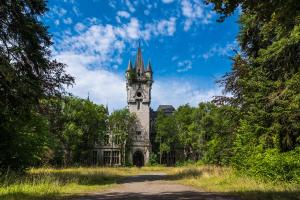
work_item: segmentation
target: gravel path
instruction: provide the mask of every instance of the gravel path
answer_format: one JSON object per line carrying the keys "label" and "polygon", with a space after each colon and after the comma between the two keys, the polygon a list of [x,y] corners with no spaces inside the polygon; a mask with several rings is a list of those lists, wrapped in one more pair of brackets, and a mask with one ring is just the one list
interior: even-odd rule
{"label": "gravel path", "polygon": [[129,177],[123,180],[120,185],[114,188],[102,193],[94,193],[84,197],[76,198],[76,200],[133,200],[137,199],[142,200],[191,200],[239,200],[239,198],[217,193],[202,192],[192,187],[186,186],[168,181],[164,180],[166,175],[162,173],[152,173],[150,174],[145,174],[134,176]]}

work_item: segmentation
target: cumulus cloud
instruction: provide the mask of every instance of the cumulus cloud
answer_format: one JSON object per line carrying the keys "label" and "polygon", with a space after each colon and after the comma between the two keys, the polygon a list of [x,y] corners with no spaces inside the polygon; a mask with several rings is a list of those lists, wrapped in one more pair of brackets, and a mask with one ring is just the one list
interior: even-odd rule
{"label": "cumulus cloud", "polygon": [[184,30],[186,31],[190,30],[191,26],[194,24],[207,24],[211,22],[212,14],[212,12],[210,11],[206,11],[202,1],[196,0],[192,1],[188,0],[182,0],[181,3],[181,8],[182,14],[185,18],[184,25]]}
{"label": "cumulus cloud", "polygon": [[91,65],[95,62],[96,58],[93,56],[86,56],[75,54],[72,52],[65,52],[55,56],[55,58],[61,62],[66,63],[68,67],[66,69],[67,73],[68,73],[75,77],[75,85],[71,88],[67,89],[74,95],[83,98],[87,98],[88,92],[90,95],[90,99],[95,102],[99,104],[108,104],[111,108],[117,109],[122,108],[126,106],[126,89],[125,80],[119,75],[109,71],[100,68],[92,69],[89,68],[89,65]]}
{"label": "cumulus cloud", "polygon": [[76,24],[74,28],[77,32],[79,32],[83,31],[86,27],[84,24],[79,22],[79,23]]}
{"label": "cumulus cloud", "polygon": [[193,106],[197,106],[201,102],[205,102],[210,101],[215,96],[222,95],[222,88],[217,87],[204,90],[199,88],[193,83],[185,80],[185,81],[174,79],[172,80],[158,80],[154,83],[152,96],[153,106],[155,109],[158,105],[165,104],[170,104],[176,107],[188,103]]}
{"label": "cumulus cloud", "polygon": [[[181,19],[173,17],[157,20],[144,24],[132,15],[135,10],[134,5],[128,0],[124,0],[129,12],[125,11],[118,11],[117,15],[119,19],[124,18],[126,22],[121,24],[104,24],[95,18],[86,19],[87,23],[76,23],[73,27],[76,32],[73,35],[69,34],[62,36],[54,47],[55,58],[59,61],[68,64],[67,71],[76,78],[75,85],[68,90],[75,95],[85,99],[90,92],[90,97],[95,103],[104,104],[108,103],[111,109],[118,109],[126,106],[126,86],[123,73],[119,74],[115,71],[122,62],[123,54],[127,45],[131,44],[138,39],[142,39],[148,41],[159,36],[172,36],[176,31],[176,23]],[[163,80],[158,80],[154,83],[152,96],[154,108],[161,104],[170,104],[177,106],[186,103],[193,105],[197,105],[200,101],[209,101],[212,96],[221,94],[221,89],[217,88],[202,90],[191,82],[173,79]],[[189,5],[185,5],[184,11],[182,10],[185,20],[192,24],[205,19],[205,12],[200,10],[195,0]],[[192,62],[189,60],[178,61],[178,57],[173,56],[172,61],[177,62],[177,72],[183,72],[192,68]],[[168,0],[164,0],[164,3],[173,2]],[[64,11],[61,11],[61,15],[65,15]],[[66,23],[66,21],[62,20],[60,21]],[[186,0],[182,2],[190,2]]]}
{"label": "cumulus cloud", "polygon": [[130,13],[129,13],[125,11],[119,11],[118,10],[117,15],[121,17],[128,18],[130,17]]}
{"label": "cumulus cloud", "polygon": [[[110,110],[123,108],[127,105],[126,98],[126,83],[124,78],[124,74],[119,74],[100,68],[92,69],[88,67],[98,59],[93,56],[86,56],[75,54],[72,52],[65,52],[55,56],[56,59],[67,64],[67,73],[69,73],[76,78],[75,85],[71,88],[67,89],[74,95],[83,98],[87,98],[88,92],[90,95],[90,99],[96,103],[101,104],[108,104],[110,109]],[[155,110],[160,104],[170,104],[176,107],[180,105],[188,103],[193,106],[197,106],[198,103],[212,100],[213,96],[221,95],[221,88],[217,87],[205,90],[198,88],[196,84],[188,81],[184,81],[176,79],[167,79],[165,80],[156,80],[153,85],[152,96],[152,106]]]}
{"label": "cumulus cloud", "polygon": [[118,68],[118,65],[122,63],[122,54],[125,50],[125,46],[132,43],[141,38],[147,41],[156,36],[172,36],[176,30],[176,19],[172,17],[167,20],[164,19],[152,24],[146,24],[144,27],[137,18],[131,17],[129,21],[121,25],[103,24],[95,21],[90,25],[85,25],[82,23],[78,23],[74,26],[74,30],[76,30],[77,34],[71,35],[70,34],[63,36],[57,43],[55,47],[55,52],[73,52],[79,55],[92,56],[96,56],[95,65],[96,63],[102,68],[110,68],[108,67]]}

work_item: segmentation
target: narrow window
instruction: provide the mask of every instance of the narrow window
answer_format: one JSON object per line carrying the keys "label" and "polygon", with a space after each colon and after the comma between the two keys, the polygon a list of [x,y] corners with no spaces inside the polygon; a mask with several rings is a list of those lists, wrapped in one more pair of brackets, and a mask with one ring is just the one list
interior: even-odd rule
{"label": "narrow window", "polygon": [[103,154],[104,154],[103,158],[104,160],[103,161],[104,165],[110,165],[111,163],[111,151],[104,151]]}
{"label": "narrow window", "polygon": [[120,152],[118,151],[113,151],[112,154],[113,152],[112,157],[112,164],[115,165],[119,165],[120,163],[120,159],[119,158]]}
{"label": "narrow window", "polygon": [[137,110],[141,109],[140,108],[140,101],[137,101]]}

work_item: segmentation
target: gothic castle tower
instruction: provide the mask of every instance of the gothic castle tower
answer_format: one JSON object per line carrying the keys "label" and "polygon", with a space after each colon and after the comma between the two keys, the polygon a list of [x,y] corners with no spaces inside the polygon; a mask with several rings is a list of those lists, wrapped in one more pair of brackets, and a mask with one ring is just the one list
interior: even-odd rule
{"label": "gothic castle tower", "polygon": [[149,155],[151,150],[150,135],[150,116],[151,108],[150,110],[151,96],[151,89],[153,81],[152,77],[152,73],[151,64],[149,60],[146,70],[144,67],[144,64],[142,56],[141,48],[139,46],[137,53],[135,62],[133,67],[130,60],[126,72],[126,78],[127,100],[128,108],[131,113],[135,113],[137,118],[137,124],[136,131],[133,137],[133,143],[131,151],[131,155],[129,155],[129,160],[131,160],[134,165],[141,166],[145,165],[149,160]]}

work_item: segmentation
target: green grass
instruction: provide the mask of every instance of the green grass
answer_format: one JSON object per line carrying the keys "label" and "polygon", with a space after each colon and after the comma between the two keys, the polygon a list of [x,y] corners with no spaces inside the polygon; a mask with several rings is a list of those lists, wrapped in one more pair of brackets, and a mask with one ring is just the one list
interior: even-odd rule
{"label": "green grass", "polygon": [[0,189],[0,199],[8,200],[31,199],[68,199],[68,197],[96,191],[98,192],[109,188],[116,184],[117,181],[133,173],[133,169],[125,168],[72,168],[62,169],[41,168],[37,169],[32,169],[27,172],[26,175],[20,176],[11,174],[7,176],[2,177]]}
{"label": "green grass", "polygon": [[190,185],[200,189],[201,191],[225,193],[229,195],[237,195],[246,200],[268,199],[281,200],[300,199],[300,187],[298,183],[274,182],[268,182],[261,180],[240,175],[230,168],[224,168],[212,166],[190,166],[186,167],[160,167],[126,168],[125,167],[115,168],[88,167],[59,169],[47,168],[29,169],[26,174],[21,176],[12,174],[0,176],[0,200],[29,200],[41,199],[45,200],[58,199],[68,199],[73,196],[81,195],[93,192],[98,192],[103,191],[117,185],[119,180],[125,177],[142,173],[161,172],[167,173],[166,179],[172,181],[181,183],[186,185]]}
{"label": "green grass", "polygon": [[214,192],[225,193],[229,195],[235,195],[239,196],[243,199],[248,200],[262,200],[266,199],[271,200],[289,200],[293,199],[297,200],[300,199],[300,187],[299,183],[276,182],[266,181],[259,179],[239,174],[231,168],[218,167],[214,166],[202,166],[198,167],[190,167],[178,168],[174,170],[170,173],[170,178],[179,182],[183,184],[193,186],[203,191],[210,192]]}

